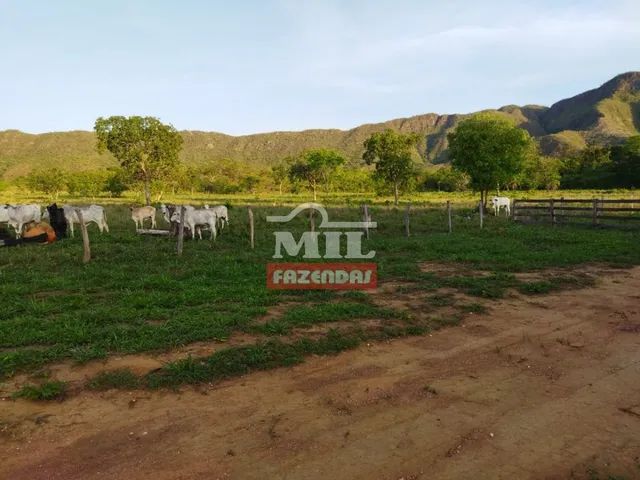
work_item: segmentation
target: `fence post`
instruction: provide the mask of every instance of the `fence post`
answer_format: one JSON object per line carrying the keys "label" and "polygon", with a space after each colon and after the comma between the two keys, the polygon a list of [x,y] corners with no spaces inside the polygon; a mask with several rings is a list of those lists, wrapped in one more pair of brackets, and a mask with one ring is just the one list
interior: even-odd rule
{"label": "fence post", "polygon": [[597,198],[594,198],[593,201],[593,224],[594,226],[598,224],[598,218],[597,220],[598,210],[598,202]]}
{"label": "fence post", "polygon": [[404,218],[405,236],[408,238],[410,235],[410,220],[409,216],[410,208],[410,204],[406,206],[404,214]]}
{"label": "fence post", "polygon": [[76,214],[78,218],[80,224],[82,237],[83,241],[83,263],[87,263],[91,260],[90,243],[86,224],[83,217],[81,209],[76,209]]}
{"label": "fence post", "polygon": [[452,219],[451,202],[449,201],[447,201],[447,206],[448,226],[448,230],[451,235],[452,232]]}
{"label": "fence post", "polygon": [[555,210],[554,203],[554,199],[551,199],[550,202],[550,208],[551,222],[554,227],[556,224]]}
{"label": "fence post", "polygon": [[315,232],[315,210],[314,208],[310,208],[309,210],[310,230],[311,232]]}
{"label": "fence post", "polygon": [[371,217],[370,216],[368,211],[368,207],[365,203],[362,208],[363,208],[363,222],[365,222],[365,228],[364,226],[366,240],[367,238],[368,240],[370,236],[368,222],[370,222]]}
{"label": "fence post", "polygon": [[[183,251],[184,235],[184,225],[185,207],[181,205],[180,210],[180,222],[178,228],[177,251],[177,256],[182,256]],[[192,232],[193,235],[196,232]]]}
{"label": "fence post", "polygon": [[480,223],[480,227],[482,230],[483,226],[483,217],[484,215],[483,204],[482,200],[480,200],[479,205]]}
{"label": "fence post", "polygon": [[249,226],[250,234],[250,243],[251,249],[255,249],[255,232],[254,219],[254,215],[251,207],[248,207]]}

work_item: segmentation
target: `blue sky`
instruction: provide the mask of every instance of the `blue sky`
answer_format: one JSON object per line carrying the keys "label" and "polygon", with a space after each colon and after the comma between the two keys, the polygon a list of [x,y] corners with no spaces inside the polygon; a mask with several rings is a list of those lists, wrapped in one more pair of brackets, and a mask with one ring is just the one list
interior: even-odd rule
{"label": "blue sky", "polygon": [[542,1],[370,0],[366,1],[298,0],[174,1],[0,0],[0,130],[14,128],[29,132],[92,129],[96,116],[121,115],[155,115],[179,129],[212,130],[233,134],[313,128],[350,128],[360,124],[425,113],[461,113],[510,104],[549,104],[603,83],[618,73],[640,69],[640,1]]}

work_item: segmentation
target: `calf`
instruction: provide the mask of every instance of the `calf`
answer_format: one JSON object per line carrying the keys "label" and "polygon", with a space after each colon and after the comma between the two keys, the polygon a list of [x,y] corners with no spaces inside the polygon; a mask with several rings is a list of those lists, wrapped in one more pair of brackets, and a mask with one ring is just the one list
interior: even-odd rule
{"label": "calf", "polygon": [[151,219],[151,228],[156,228],[156,209],[151,206],[137,207],[130,207],[131,215],[132,220],[134,221],[136,226],[136,231],[139,224],[141,229],[145,226],[143,223],[145,219]]}
{"label": "calf", "polygon": [[492,198],[491,202],[494,209],[494,215],[498,215],[501,208],[504,207],[507,216],[510,216],[510,202],[511,204],[510,198],[506,197],[499,197],[497,196]]}
{"label": "calf", "polygon": [[41,211],[40,206],[33,204],[28,205],[8,205],[7,207],[8,224],[14,228],[16,232],[16,238],[20,238],[22,234],[22,230],[24,225],[30,222],[35,222],[37,223],[41,221]]}
{"label": "calf", "polygon": [[74,237],[74,223],[80,223],[79,219],[76,212],[76,208],[80,210],[82,214],[84,222],[87,226],[90,223],[96,223],[101,233],[105,230],[109,233],[109,228],[107,224],[106,214],[103,207],[98,205],[93,205],[80,207],[69,205],[63,205],[64,212],[72,237]]}
{"label": "calf", "polygon": [[[188,227],[191,231],[192,239],[195,239],[195,232],[197,227],[207,226],[211,231],[211,239],[215,240],[217,232],[217,224],[218,220],[216,215],[211,209],[196,209],[192,208],[190,209],[186,209],[184,213],[184,219],[185,227]],[[180,211],[176,210],[172,215],[171,220],[173,222],[180,223]],[[200,228],[198,228],[198,235],[201,240],[202,236]]]}

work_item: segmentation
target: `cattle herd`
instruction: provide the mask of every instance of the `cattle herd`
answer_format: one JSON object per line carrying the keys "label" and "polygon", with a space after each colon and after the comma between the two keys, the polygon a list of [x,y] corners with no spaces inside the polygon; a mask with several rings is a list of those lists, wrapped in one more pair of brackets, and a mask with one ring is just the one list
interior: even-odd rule
{"label": "cattle herd", "polygon": [[[16,238],[20,238],[23,232],[24,227],[32,223],[39,223],[42,219],[49,220],[51,213],[61,211],[72,237],[74,236],[74,224],[80,224],[79,211],[85,224],[95,223],[101,232],[110,232],[104,207],[97,205],[82,206],[64,205],[59,209],[55,204],[48,206],[43,215],[40,205],[34,204],[23,204],[21,205],[0,205],[0,223],[6,223],[15,230]],[[210,230],[212,240],[217,234],[229,221],[228,208],[223,205],[210,207],[206,205],[202,208],[196,208],[190,205],[169,205],[161,204],[160,209],[165,221],[171,225],[171,231],[175,234],[182,217],[185,233],[195,239],[196,232],[202,239],[202,230]],[[145,220],[150,220],[152,228],[156,228],[156,208],[151,206],[143,207],[130,207],[131,217],[135,224],[136,230],[143,229]],[[181,212],[181,207],[185,208]]]}
{"label": "cattle herd", "polygon": [[[59,210],[55,204],[49,206],[43,216],[40,205],[35,204],[25,205],[0,205],[0,223],[6,223],[15,230],[16,238],[20,238],[24,227],[32,222],[39,223],[43,218],[48,219],[51,211],[61,210],[72,237],[74,236],[74,224],[80,224],[80,219],[77,212],[80,211],[85,224],[95,223],[101,232],[110,232],[104,207],[95,204],[84,206],[63,205]],[[229,221],[228,207],[222,205],[212,206],[206,205],[202,208],[196,208],[190,205],[182,205],[160,204],[160,210],[164,219],[170,226],[170,233],[176,235],[181,219],[184,223],[183,232],[195,240],[196,233],[202,240],[202,230],[209,230],[211,234],[211,240],[215,239],[218,232],[222,230]],[[151,205],[141,207],[130,207],[131,217],[135,224],[136,230],[143,229],[145,220],[150,220],[152,229],[156,229],[156,208]],[[510,216],[510,208],[511,200],[507,197],[493,197],[490,202],[497,216],[503,207],[506,214]]]}

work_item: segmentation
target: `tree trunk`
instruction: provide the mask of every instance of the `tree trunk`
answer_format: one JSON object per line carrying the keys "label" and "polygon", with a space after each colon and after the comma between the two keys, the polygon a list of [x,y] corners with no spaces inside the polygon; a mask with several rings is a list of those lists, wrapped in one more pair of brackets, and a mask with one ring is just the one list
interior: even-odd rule
{"label": "tree trunk", "polygon": [[315,183],[312,188],[313,188],[313,198],[314,202],[317,201],[317,189]]}
{"label": "tree trunk", "polygon": [[151,193],[150,182],[146,179],[144,182],[144,189],[146,205],[149,206],[151,205]]}
{"label": "tree trunk", "polygon": [[481,198],[480,200],[483,206],[485,205],[485,194],[483,189],[481,189],[480,194],[481,194]]}
{"label": "tree trunk", "polygon": [[394,202],[395,206],[398,206],[399,200],[399,187],[397,182],[395,183],[394,184]]}

